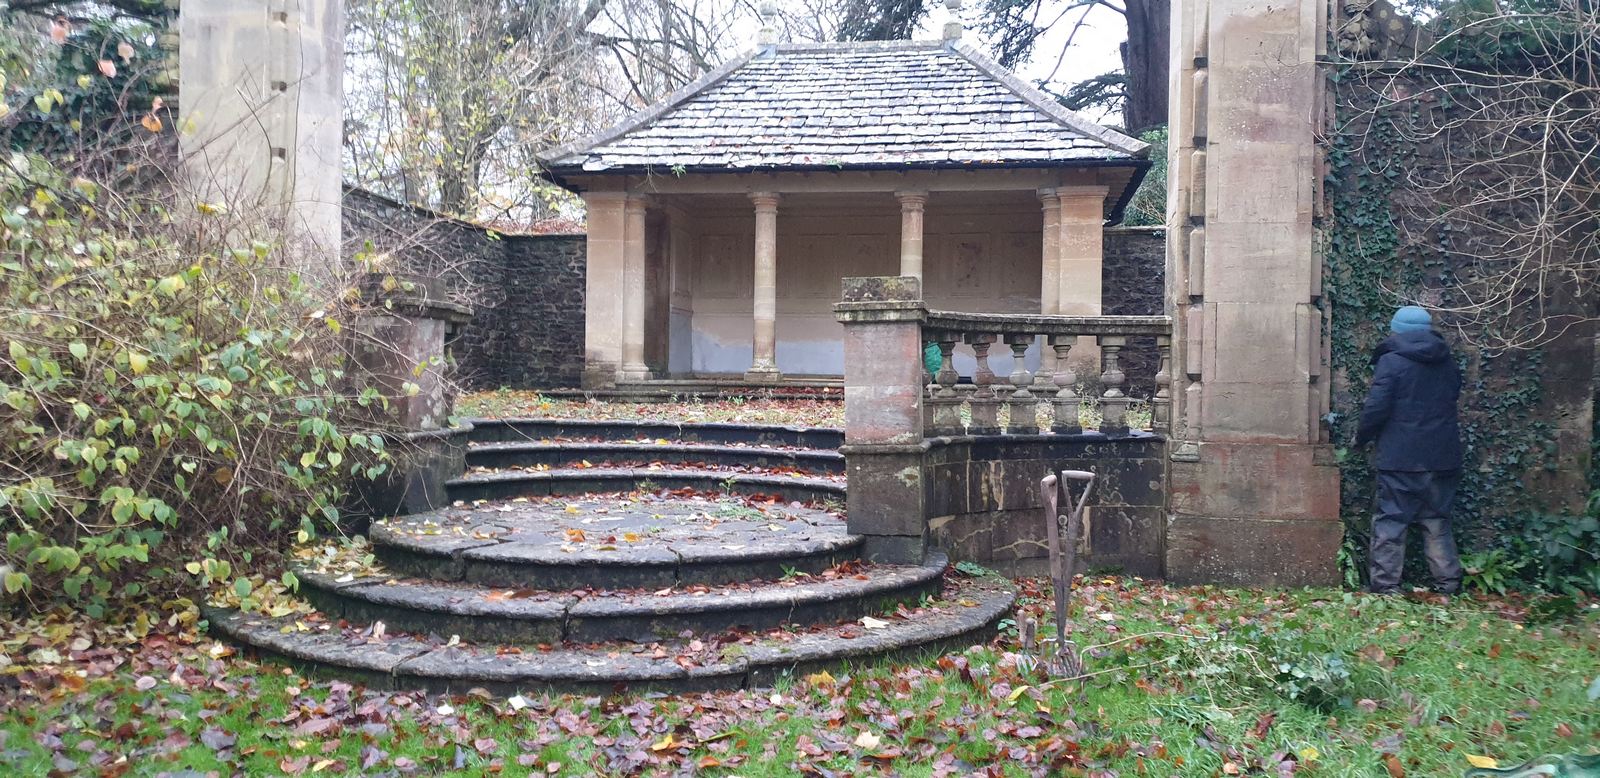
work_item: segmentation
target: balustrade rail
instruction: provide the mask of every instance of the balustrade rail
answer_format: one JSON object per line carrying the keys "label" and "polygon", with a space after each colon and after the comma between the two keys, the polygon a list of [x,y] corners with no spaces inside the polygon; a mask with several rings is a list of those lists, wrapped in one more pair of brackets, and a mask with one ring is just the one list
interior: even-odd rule
{"label": "balustrade rail", "polygon": [[[1150,430],[1167,433],[1171,418],[1171,320],[1165,316],[1064,316],[962,313],[928,310],[922,324],[923,342],[937,344],[941,365],[929,378],[924,397],[924,429],[930,436],[1040,433],[1040,415],[1048,417],[1050,432],[1072,435],[1084,431],[1079,417],[1086,401],[1099,405],[1101,432],[1110,435],[1127,434],[1129,407],[1136,400],[1123,391],[1127,382],[1120,356],[1131,337],[1154,336],[1158,358],[1153,393],[1150,397]],[[1088,399],[1078,394],[1079,377],[1073,367],[1072,350],[1087,336],[1099,342],[1099,391]],[[965,384],[953,358],[957,343],[971,347],[976,366]],[[1010,351],[1011,371],[1003,379],[990,368],[991,349],[998,343]],[[1024,355],[1035,341],[1042,344],[1038,370],[1029,372]]]}

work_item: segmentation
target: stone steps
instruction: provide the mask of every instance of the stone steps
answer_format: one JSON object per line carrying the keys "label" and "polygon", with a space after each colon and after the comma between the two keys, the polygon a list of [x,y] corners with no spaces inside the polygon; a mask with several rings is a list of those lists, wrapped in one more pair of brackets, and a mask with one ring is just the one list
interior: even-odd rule
{"label": "stone steps", "polygon": [[534,441],[530,442],[488,442],[471,444],[466,461],[469,468],[505,469],[542,467],[567,470],[587,461],[609,467],[645,467],[652,464],[768,468],[789,468],[804,472],[835,475],[844,473],[844,458],[836,451],[772,447],[755,445],[698,444],[663,444],[652,441]]}
{"label": "stone steps", "polygon": [[873,565],[861,561],[864,538],[848,534],[843,514],[846,483],[839,431],[774,426],[525,420],[475,420],[467,454],[471,471],[447,483],[448,508],[372,522],[372,556],[335,547],[317,551],[295,570],[304,602],[279,619],[208,607],[212,628],[246,645],[325,672],[384,686],[458,692],[480,687],[506,693],[552,690],[608,693],[623,688],[681,691],[765,685],[781,673],[959,645],[988,637],[1015,597],[1004,581],[951,574],[945,554],[933,551],[918,565]]}
{"label": "stone steps", "polygon": [[700,634],[730,630],[761,631],[789,625],[860,619],[937,592],[948,559],[937,553],[920,566],[858,566],[858,574],[824,580],[767,581],[715,586],[694,585],[692,589],[565,591],[493,588],[478,584],[361,576],[342,581],[331,575],[298,570],[302,596],[327,615],[355,622],[382,622],[402,631],[456,636],[476,642],[540,643],[624,641],[645,642],[667,640],[686,632]]}
{"label": "stone steps", "polygon": [[843,442],[843,432],[839,429],[727,423],[679,423],[621,420],[507,419],[468,419],[473,428],[469,439],[471,443],[528,442],[561,438],[630,441],[664,439],[676,442],[718,445],[763,445],[822,450],[836,450]]}
{"label": "stone steps", "polygon": [[786,673],[806,673],[870,659],[914,657],[964,647],[988,639],[1014,602],[1014,591],[995,579],[963,579],[953,582],[937,600],[913,610],[910,619],[885,613],[882,628],[872,629],[857,623],[819,625],[781,633],[720,635],[650,644],[569,645],[550,648],[460,644],[451,646],[445,638],[389,633],[375,638],[370,627],[342,626],[324,614],[297,614],[275,618],[220,608],[203,609],[212,629],[261,652],[288,659],[310,671],[364,682],[378,688],[416,689],[459,694],[479,687],[499,696],[552,691],[592,694],[652,690],[678,693],[767,686]]}
{"label": "stone steps", "polygon": [[373,523],[369,535],[377,558],[389,573],[445,581],[461,581],[500,587],[559,590],[588,589],[644,589],[776,579],[792,573],[816,574],[859,557],[862,538],[847,535],[842,516],[807,506],[750,504],[729,496],[675,497],[656,495],[609,495],[567,499],[526,500],[457,507]]}
{"label": "stone steps", "polygon": [[842,479],[762,474],[704,468],[676,470],[663,468],[592,467],[588,468],[554,468],[547,470],[514,470],[470,474],[445,483],[450,500],[466,502],[504,500],[524,497],[565,496],[597,493],[633,491],[648,483],[661,491],[687,489],[706,492],[725,492],[730,494],[775,496],[787,502],[843,501],[846,489]]}

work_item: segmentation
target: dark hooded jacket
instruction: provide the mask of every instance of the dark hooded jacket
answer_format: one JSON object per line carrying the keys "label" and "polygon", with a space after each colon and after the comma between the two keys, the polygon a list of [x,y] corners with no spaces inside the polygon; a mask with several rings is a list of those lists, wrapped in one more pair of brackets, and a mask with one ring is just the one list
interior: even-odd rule
{"label": "dark hooded jacket", "polygon": [[1360,419],[1356,440],[1357,446],[1376,439],[1376,467],[1381,470],[1416,471],[1454,471],[1463,465],[1457,406],[1462,381],[1447,344],[1435,331],[1396,333],[1379,344],[1372,359],[1375,368],[1371,385]]}

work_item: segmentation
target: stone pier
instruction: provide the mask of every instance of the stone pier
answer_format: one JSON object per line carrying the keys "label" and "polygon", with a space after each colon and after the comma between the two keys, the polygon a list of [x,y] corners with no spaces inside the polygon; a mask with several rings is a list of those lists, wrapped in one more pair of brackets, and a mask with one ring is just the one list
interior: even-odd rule
{"label": "stone pier", "polygon": [[1339,515],[1339,476],[1322,422],[1328,403],[1325,322],[1318,307],[1321,285],[1315,202],[1318,195],[1317,132],[1323,119],[1323,77],[1316,62],[1324,47],[1326,10],[1323,0],[1271,3],[1254,0],[1201,0],[1173,4],[1168,222],[1168,295],[1174,330],[1170,384],[1174,414],[1166,572],[1171,582],[1264,585],[1337,584],[1342,527]]}

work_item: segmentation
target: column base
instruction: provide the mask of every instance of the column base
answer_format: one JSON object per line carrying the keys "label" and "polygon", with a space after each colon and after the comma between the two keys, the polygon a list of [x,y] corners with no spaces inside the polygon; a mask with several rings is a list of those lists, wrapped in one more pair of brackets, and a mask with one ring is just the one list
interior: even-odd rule
{"label": "column base", "polygon": [[595,390],[615,388],[619,377],[619,369],[613,364],[591,364],[584,367],[581,377],[581,387],[586,390]]}
{"label": "column base", "polygon": [[770,384],[776,384],[782,381],[782,373],[774,366],[754,366],[744,374],[744,380],[751,383]]}
{"label": "column base", "polygon": [[619,383],[640,383],[652,380],[656,375],[647,368],[640,366],[638,367],[625,367],[616,374],[616,381]]}
{"label": "column base", "polygon": [[1169,514],[1166,543],[1166,578],[1176,585],[1208,583],[1241,586],[1336,586],[1342,581],[1337,561],[1345,530],[1339,514],[1339,471],[1327,446],[1287,443],[1200,442],[1184,452],[1195,457],[1191,460],[1173,457],[1170,463]]}

